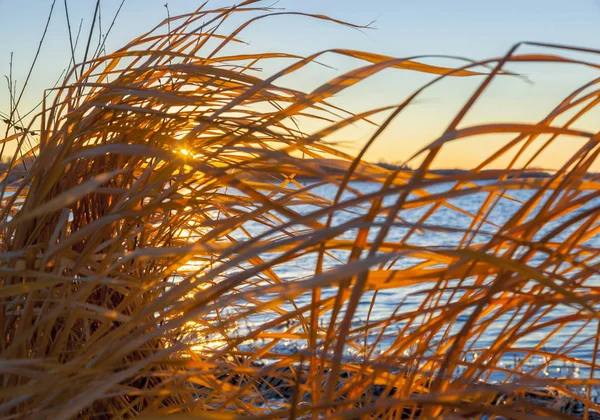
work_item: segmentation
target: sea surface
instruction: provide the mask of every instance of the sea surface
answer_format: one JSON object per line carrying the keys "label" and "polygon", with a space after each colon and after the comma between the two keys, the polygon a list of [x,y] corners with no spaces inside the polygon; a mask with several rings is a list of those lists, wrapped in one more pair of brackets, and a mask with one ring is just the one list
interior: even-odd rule
{"label": "sea surface", "polygon": [[[514,351],[506,352],[498,363],[500,367],[513,368],[540,376],[581,378],[590,377],[590,370],[576,361],[591,361],[594,357],[594,338],[598,330],[598,320],[592,320],[588,322],[578,321],[565,324],[548,339],[548,334],[556,329],[556,325],[537,329],[521,337],[514,345]],[[477,214],[489,192],[478,192],[461,197],[453,198],[448,202],[456,208],[441,207],[432,214],[427,221],[429,225],[454,229],[458,231],[442,231],[438,229],[423,229],[411,234],[406,243],[420,246],[450,248],[458,246],[463,238],[464,233],[457,230],[468,228],[472,218],[456,209]],[[365,293],[353,320],[353,326],[359,326],[367,320],[372,321],[389,318],[392,313],[400,314],[416,311],[423,299],[422,290],[431,288],[433,283],[380,291],[373,300],[373,293]],[[479,233],[471,238],[473,244],[484,243],[530,199],[538,192],[533,189],[508,190],[505,197],[499,199]],[[473,350],[465,354],[465,362],[476,361],[480,350],[489,348],[497,339],[506,324],[512,322],[511,317],[518,319],[520,315],[513,312],[506,313],[486,327],[481,335],[469,343]],[[274,271],[282,281],[291,283],[311,278],[315,272],[316,256],[310,253],[291,262],[275,266]],[[386,242],[399,242],[410,232],[412,223],[416,223],[432,206],[427,206],[405,210],[398,213],[408,225],[393,227],[386,236]],[[373,345],[371,357],[385,351],[393,341],[407,326],[402,322],[396,322],[387,329],[382,340],[376,334],[366,337],[366,348]],[[545,224],[535,233],[534,241],[545,236],[560,224],[600,205],[600,199],[587,200],[583,199],[584,204],[565,214],[558,219]],[[331,226],[340,226],[366,213],[368,208],[364,206],[354,206],[346,211],[336,212]],[[539,324],[576,312],[581,309],[559,304],[535,322]],[[235,334],[240,336],[278,315],[274,311],[272,317],[265,313],[247,318],[244,325]],[[301,340],[282,339],[273,351],[301,351],[307,344]],[[349,255],[344,251],[333,251],[333,256],[325,260],[325,269],[343,267]],[[316,195],[330,199],[334,199],[338,186],[326,185],[311,191]],[[584,220],[575,223],[556,235],[551,241],[560,243],[570,236]],[[350,187],[364,194],[377,191],[381,186],[368,183],[352,183]],[[467,308],[457,319],[449,334],[457,334],[472,310]],[[392,267],[400,269],[412,266],[420,260],[410,257],[400,257]],[[250,223],[244,226],[254,236],[264,232],[268,229],[258,223]],[[302,214],[316,211],[317,207],[305,204],[298,204],[292,208]],[[351,240],[355,238],[358,229],[344,229],[337,238]],[[544,262],[546,255],[539,251],[528,264],[534,268]],[[595,236],[582,243],[587,247],[598,249],[600,245],[600,238]],[[537,348],[548,355],[538,355],[527,359],[525,352],[519,350]],[[310,304],[311,294],[306,294],[295,299],[295,304],[301,306]],[[485,379],[493,381],[505,380],[506,376],[498,369]],[[453,184],[443,184],[427,190],[431,193],[439,193],[451,188]],[[600,276],[591,276],[584,284],[588,286],[600,286]],[[364,350],[348,348],[348,356],[364,357]],[[570,356],[570,360],[554,360],[549,356],[556,352]],[[384,199],[384,205],[392,204],[398,199],[398,193]],[[323,289],[323,297],[337,294],[336,288]],[[356,194],[347,190],[342,197],[342,201],[355,198]],[[537,208],[544,205],[554,191],[547,191]],[[369,239],[374,239],[379,231],[378,226],[369,230]],[[325,313],[321,322],[326,326],[330,313]],[[287,325],[279,328],[286,331],[298,331]],[[282,304],[282,309],[293,310],[292,304]],[[238,239],[244,240],[243,232],[234,232]],[[269,259],[278,255],[266,254],[262,258]],[[262,299],[267,300],[276,296],[264,295]],[[442,297],[452,300],[448,291]],[[525,222],[536,216],[534,211]],[[591,193],[583,191],[578,197]],[[456,293],[454,299],[460,297],[460,293]],[[540,315],[544,308],[538,308]]]}

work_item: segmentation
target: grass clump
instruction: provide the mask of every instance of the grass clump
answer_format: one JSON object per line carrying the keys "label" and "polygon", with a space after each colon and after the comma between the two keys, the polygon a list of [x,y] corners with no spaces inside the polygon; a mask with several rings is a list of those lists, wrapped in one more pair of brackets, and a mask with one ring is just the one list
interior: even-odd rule
{"label": "grass clump", "polygon": [[[589,245],[598,232],[598,207],[585,205],[598,197],[597,177],[587,175],[598,154],[598,134],[570,127],[599,103],[594,81],[569,96],[545,119],[534,124],[514,123],[461,126],[466,114],[496,77],[515,77],[503,68],[510,62],[567,62],[564,57],[518,53],[517,47],[504,57],[447,68],[423,64],[419,58],[401,59],[343,49],[326,52],[360,59],[365,63],[308,93],[280,86],[277,80],[317,61],[323,52],[305,58],[283,53],[224,55],[223,51],[255,17],[228,35],[217,32],[223,23],[238,13],[279,14],[248,0],[238,6],[175,16],[112,54],[99,54],[74,68],[28,129],[5,138],[17,145],[10,170],[26,167],[22,181],[4,184],[0,220],[1,298],[0,302],[1,414],[7,418],[109,418],[174,415],[232,418],[237,416],[373,418],[531,418],[536,415],[566,419],[575,405],[587,419],[600,407],[591,398],[596,379],[598,339],[597,247]],[[419,153],[416,170],[388,169],[365,162],[362,156],[388,125],[430,86],[452,77],[479,77],[482,83],[444,133]],[[387,68],[429,73],[435,77],[400,104],[352,115],[330,101],[335,94]],[[448,143],[491,133],[510,133],[513,137],[469,172],[440,175],[431,171],[432,163]],[[565,135],[585,140],[548,179],[524,178],[534,158],[517,167],[520,157],[536,155]],[[343,153],[328,139],[341,129],[383,113],[386,118],[356,157]],[[372,315],[380,296],[389,293],[417,300],[412,307],[403,300],[386,316]],[[554,363],[576,364],[583,374],[565,380],[542,375]],[[292,63],[265,79],[254,69],[265,60],[287,60]],[[416,238],[427,232],[454,238],[444,245],[422,244]],[[289,264],[301,264],[305,276],[290,281],[281,275]],[[449,226],[438,220],[440,214],[466,218],[466,227]],[[476,209],[464,209],[454,203],[460,196],[481,199]],[[514,157],[503,170],[485,171],[507,154]],[[332,200],[318,193],[325,184],[336,189]],[[302,128],[308,120],[324,127],[309,133]],[[543,334],[536,345],[522,346],[522,341]],[[357,180],[375,186],[367,192],[356,187]],[[514,211],[497,217],[507,202]],[[567,124],[555,123],[574,112]],[[592,357],[577,356],[582,348]],[[560,345],[545,349],[550,340]]]}

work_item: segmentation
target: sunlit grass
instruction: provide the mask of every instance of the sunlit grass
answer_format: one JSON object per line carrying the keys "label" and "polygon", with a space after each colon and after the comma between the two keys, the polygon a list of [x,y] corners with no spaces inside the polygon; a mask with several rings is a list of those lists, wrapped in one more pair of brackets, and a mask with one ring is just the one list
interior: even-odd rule
{"label": "sunlit grass", "polygon": [[[219,51],[240,33],[218,34],[219,25],[237,12],[270,13],[247,0],[241,6],[177,16],[116,52],[79,65],[32,125],[39,134],[30,144],[32,133],[17,133],[4,140],[16,146],[12,169],[31,159],[23,180],[3,187],[0,244],[2,278],[0,411],[5,418],[94,418],[191,414],[225,419],[240,415],[281,417],[480,418],[485,414],[508,418],[569,418],[558,404],[535,404],[523,397],[537,387],[560,392],[590,409],[600,409],[592,399],[592,386],[598,385],[598,250],[593,241],[600,229],[598,206],[598,178],[587,174],[600,151],[596,132],[569,128],[600,102],[598,92],[576,91],[541,122],[461,126],[462,119],[496,77],[516,77],[503,68],[510,62],[568,62],[555,55],[511,54],[479,63],[461,60],[462,68],[450,69],[358,51],[338,50],[327,52],[358,58],[363,65],[307,93],[278,86],[278,79],[318,60],[323,53],[304,58],[276,53],[223,56]],[[431,85],[455,77],[479,77],[481,86],[442,135],[419,152],[416,170],[390,170],[365,162],[363,155],[385,127]],[[428,73],[436,78],[398,105],[351,115],[334,105],[334,95],[387,68]],[[492,133],[509,133],[512,137],[469,172],[441,176],[431,172],[430,166],[447,144]],[[564,136],[584,139],[583,146],[565,152],[564,166],[545,179],[519,178],[533,163],[516,166],[520,156],[532,156]],[[327,140],[334,134],[360,120],[373,126],[374,134],[358,156],[346,155]],[[253,69],[263,60],[283,60],[288,68],[265,78]],[[376,317],[372,310],[383,294],[397,295],[396,310]],[[304,133],[300,120],[316,120],[326,128]],[[419,242],[425,233],[448,237],[442,245]],[[514,156],[512,165],[487,173],[502,156]],[[479,205],[465,210],[455,200],[472,197]],[[561,126],[552,122],[576,109],[581,110]],[[318,192],[327,184],[336,190],[332,199]],[[466,227],[448,225],[449,216],[463,219]],[[388,119],[379,127],[368,120],[381,115]],[[571,367],[568,379],[561,378],[560,366]],[[290,266],[297,267],[293,279],[284,275]],[[369,182],[369,190],[358,189],[356,181]]]}

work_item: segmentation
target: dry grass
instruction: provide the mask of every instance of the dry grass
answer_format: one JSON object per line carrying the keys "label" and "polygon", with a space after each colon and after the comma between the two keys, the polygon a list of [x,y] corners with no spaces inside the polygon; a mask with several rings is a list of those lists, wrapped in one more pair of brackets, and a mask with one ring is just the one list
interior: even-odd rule
{"label": "dry grass", "polygon": [[[561,62],[560,56],[519,54],[517,48],[506,56],[454,70],[345,49],[327,52],[359,58],[366,63],[307,94],[277,85],[278,79],[316,61],[323,53],[304,58],[278,53],[224,56],[219,51],[242,31],[219,36],[220,25],[233,14],[246,11],[272,14],[248,1],[234,8],[198,11],[171,19],[117,52],[80,64],[29,129],[40,133],[30,145],[31,133],[10,135],[5,141],[18,144],[12,167],[31,161],[22,182],[5,186],[0,224],[1,273],[0,412],[3,418],[93,418],[178,415],[224,418],[240,416],[288,417],[473,418],[485,414],[515,418],[570,418],[554,405],[537,405],[517,396],[534,387],[552,386],[597,411],[600,407],[591,401],[591,386],[597,384],[598,316],[598,249],[588,243],[600,230],[598,206],[585,206],[600,194],[597,179],[585,176],[600,151],[597,134],[569,128],[600,102],[596,81],[565,99],[546,119],[535,124],[499,124],[465,127],[460,122],[488,86],[509,62]],[[395,117],[431,85],[450,77],[479,77],[481,85],[443,135],[420,153],[421,163],[414,172],[386,170],[361,161],[365,151]],[[386,68],[426,72],[438,76],[399,106],[352,115],[329,103],[331,96]],[[430,173],[432,161],[449,142],[500,132],[515,136],[467,174],[440,176]],[[516,167],[517,157],[531,154],[564,136],[579,136],[585,144],[565,155],[564,166],[548,179],[515,178],[530,165]],[[357,157],[345,155],[326,140],[349,124],[382,113],[390,116]],[[414,305],[398,302],[396,311],[379,318],[363,310],[389,291],[418,301]],[[581,378],[555,379],[540,374],[555,362],[581,365]],[[265,60],[282,60],[293,63],[273,76],[262,80],[254,68]],[[420,244],[417,237],[425,232],[453,236],[457,243],[444,246]],[[498,158],[512,154],[516,158],[490,182],[479,182]],[[484,197],[475,212],[457,207],[453,197]],[[289,264],[301,264],[306,276],[289,282],[280,275]],[[450,227],[438,218],[441,213],[467,219],[466,228]],[[331,201],[314,191],[326,184],[336,185],[338,195]],[[308,134],[301,127],[309,119],[326,126]],[[498,209],[509,202],[515,214],[498,218]],[[352,181],[373,182],[370,192],[361,192]],[[297,343],[298,352],[280,352],[284,343]],[[521,340],[539,336],[539,345],[524,347]],[[525,200],[512,193],[522,189],[533,189]],[[323,171],[323,164],[338,166],[342,171]],[[545,361],[530,369],[523,368],[539,358]],[[550,341],[561,344],[549,351],[544,346]],[[502,361],[520,355],[511,367]],[[497,404],[499,394],[506,394],[505,404]],[[594,349],[583,358],[578,349]],[[567,124],[555,123],[573,113]]]}

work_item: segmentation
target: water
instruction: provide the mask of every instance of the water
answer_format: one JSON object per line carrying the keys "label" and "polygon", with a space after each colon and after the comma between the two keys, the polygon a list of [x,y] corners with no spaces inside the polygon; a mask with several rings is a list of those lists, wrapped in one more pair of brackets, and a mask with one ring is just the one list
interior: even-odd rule
{"label": "water", "polygon": [[[525,305],[520,309],[501,312],[499,317],[493,317],[501,308],[493,310],[483,318],[487,323],[478,322],[482,333],[469,338],[461,354],[465,363],[454,372],[459,375],[482,356],[487,350],[498,343],[499,337],[507,334],[507,324],[515,328],[514,335],[519,338],[495,360],[490,359],[483,362],[480,375],[483,380],[499,381],[507,378],[506,369],[540,377],[552,376],[578,378],[590,377],[589,363],[593,360],[597,322],[594,318],[573,320],[565,318],[583,309],[557,302],[547,314],[543,306],[536,307]],[[384,240],[389,243],[398,243],[407,238],[406,244],[443,250],[456,248],[464,238],[464,229],[468,229],[473,217],[460,211],[476,215],[488,195],[485,191],[450,199],[450,204],[456,208],[440,207],[428,218],[426,224],[430,227],[414,231],[411,226],[432,208],[432,203],[401,211],[398,215],[406,222],[390,229]],[[388,319],[391,315],[414,314],[420,307],[426,294],[436,283],[428,283],[382,290],[375,297],[373,292],[367,292],[362,296],[359,307],[352,320],[353,327]],[[510,197],[500,199],[477,234],[470,237],[471,245],[484,244],[535,194],[537,190],[512,190],[507,192]],[[426,317],[418,315],[410,326],[401,317],[383,330],[374,328],[360,340],[366,347],[359,349],[346,346],[348,356],[365,357],[365,352],[370,352],[371,357],[388,351],[400,334],[412,334]],[[313,278],[315,271],[316,253],[308,253],[284,264],[274,265],[273,272],[284,282],[292,282]],[[600,208],[600,199],[591,199],[571,211],[566,211],[557,219],[542,224],[533,237],[536,241],[553,231],[557,226],[582,214]],[[280,339],[273,351],[300,351],[306,347],[306,342],[292,320],[278,326],[273,330],[296,334],[297,339]],[[430,347],[439,344],[459,333],[475,307],[470,306],[459,312],[452,325],[441,329],[430,341]],[[354,206],[336,213],[332,223],[333,227],[359,220],[369,209],[365,206]],[[242,336],[257,326],[278,317],[277,311],[247,317],[235,335]],[[347,263],[349,251],[333,250],[325,261],[324,270],[333,269]],[[399,270],[410,268],[426,260],[409,254],[394,260],[388,268]],[[587,219],[582,218],[555,235],[550,241],[559,244],[568,239]],[[447,290],[437,294],[441,302],[451,305],[459,301],[464,292]],[[600,283],[598,275],[588,275],[579,288],[586,293],[591,293]],[[337,186],[328,185],[317,188],[312,193],[332,200],[337,192]],[[527,264],[536,269],[544,264],[548,254],[535,251]],[[364,183],[354,183],[350,185],[364,194],[377,191],[379,185]],[[341,230],[336,239],[353,241],[358,231],[356,227]],[[265,227],[257,223],[248,223],[245,227],[254,236],[267,231]],[[293,300],[299,308],[310,304],[312,294],[306,293]],[[554,192],[550,191],[545,193],[536,210],[525,219],[524,223],[529,222]],[[594,235],[581,243],[588,248],[599,249],[600,239]],[[293,207],[298,213],[305,214],[318,210],[316,206],[300,204]],[[576,261],[584,261],[584,254],[575,256],[575,260],[557,267],[546,267],[546,271],[563,270]],[[428,190],[431,195],[448,190],[452,184],[444,184]],[[336,295],[337,287],[323,288],[323,298]],[[375,226],[369,229],[368,240],[377,238],[380,228]],[[519,293],[527,293],[539,283],[531,280]],[[384,199],[384,206],[394,204],[398,197],[397,193]],[[331,311],[323,313],[320,323],[326,326],[331,316]],[[564,275],[565,282],[576,276],[580,269],[575,269]],[[517,324],[528,311],[535,313],[522,325]],[[341,201],[351,200],[357,195],[345,191]],[[413,346],[404,351],[403,356],[413,356],[417,348]],[[278,308],[288,311],[294,309],[290,303],[283,303]],[[522,255],[530,248],[524,244],[515,254]],[[259,346],[269,340],[257,340],[246,346]],[[244,240],[244,232],[238,231],[233,234],[240,240]],[[281,254],[260,255],[267,261]],[[553,353],[561,353],[563,360],[552,360]],[[473,285],[475,277],[470,277],[462,285]],[[276,298],[275,294],[260,297],[262,301]],[[526,356],[529,349],[535,349],[535,356]],[[597,258],[586,262],[588,266],[597,263]],[[447,286],[458,286],[458,281],[450,281]],[[582,198],[591,192],[583,192],[577,197]],[[565,316],[563,323],[552,323]],[[384,220],[384,216],[378,216],[375,222]],[[320,221],[325,223],[328,218],[322,217]],[[442,232],[439,227],[451,229]],[[433,314],[439,314],[443,306]]]}

